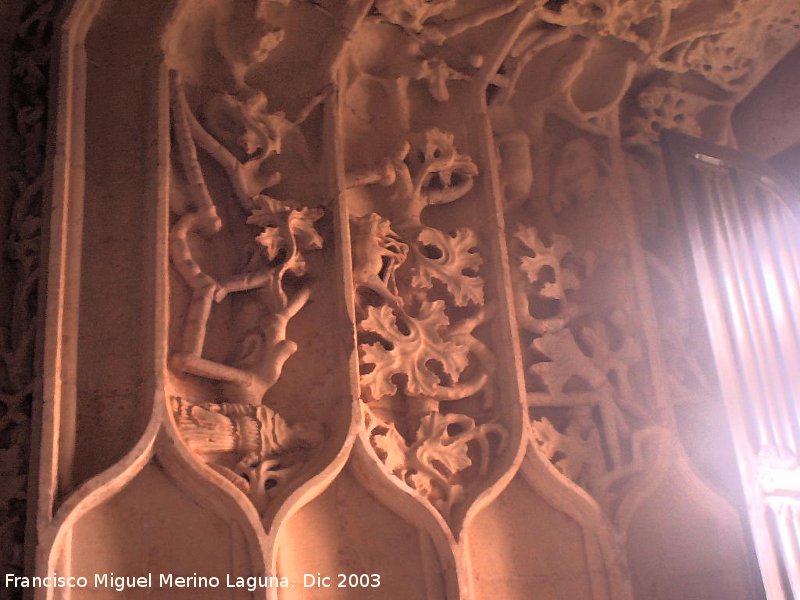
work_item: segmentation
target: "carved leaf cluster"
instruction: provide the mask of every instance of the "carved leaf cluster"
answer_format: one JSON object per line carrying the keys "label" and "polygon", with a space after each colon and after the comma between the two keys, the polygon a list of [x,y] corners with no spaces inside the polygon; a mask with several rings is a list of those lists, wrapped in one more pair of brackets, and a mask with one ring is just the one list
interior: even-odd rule
{"label": "carved leaf cluster", "polygon": [[433,205],[452,202],[460,198],[471,189],[475,177],[478,173],[478,168],[469,155],[458,152],[454,140],[454,135],[434,127],[409,135],[409,151],[405,159],[414,187],[413,194],[423,199],[426,204]]}
{"label": "carved leaf cluster", "polygon": [[569,403],[569,391],[565,391],[568,383],[574,383],[577,378],[584,384],[583,390],[598,390],[607,384],[607,376],[595,363],[592,358],[586,355],[577,344],[574,335],[570,329],[565,328],[553,333],[546,333],[541,337],[533,341],[532,346],[549,360],[534,363],[529,367],[529,371],[539,376],[543,381],[548,391],[558,402]]}
{"label": "carved leaf cluster", "polygon": [[594,447],[589,442],[578,435],[571,435],[559,432],[547,417],[531,421],[534,438],[541,452],[549,458],[560,472],[573,481],[580,481],[587,464],[596,459],[598,448]]}
{"label": "carved leaf cluster", "polygon": [[393,424],[383,424],[373,429],[372,442],[389,470],[426,498],[447,517],[455,504],[463,498],[464,488],[457,481],[458,475],[474,465],[470,456],[470,445],[474,442],[481,459],[479,470],[485,474],[488,457],[490,436],[494,436],[501,446],[505,439],[504,429],[495,424],[476,424],[471,417],[461,414],[445,414],[433,412],[422,417],[413,442],[409,445]]}
{"label": "carved leaf cluster", "polygon": [[565,300],[567,291],[578,289],[580,285],[580,281],[575,273],[563,265],[564,258],[572,252],[572,245],[570,240],[564,236],[554,233],[552,243],[548,246],[538,233],[535,227],[520,227],[515,236],[530,252],[530,255],[520,257],[520,268],[525,275],[529,283],[533,285],[538,294],[547,298]]}
{"label": "carved leaf cluster", "polygon": [[[515,239],[521,249],[516,293],[521,315],[520,325],[535,336],[530,346],[529,383],[528,401],[533,408],[532,433],[538,449],[567,477],[586,489],[604,506],[612,506],[610,483],[635,467],[629,458],[637,450],[624,447],[635,442],[636,426],[646,420],[646,413],[636,396],[628,371],[642,359],[640,345],[630,336],[623,333],[626,317],[617,310],[605,319],[594,318],[580,326],[567,292],[579,288],[581,280],[568,258],[573,254],[571,242],[563,236],[554,236],[548,245],[533,227],[518,230]],[[556,314],[538,318],[529,311],[529,303],[538,297],[558,301]],[[539,407],[548,407],[562,415],[558,426],[538,411]]]}
{"label": "carved leaf cluster", "polygon": [[[546,416],[531,422],[533,437],[539,451],[543,453],[563,475],[590,492],[602,506],[609,506],[612,498],[608,488],[612,478],[608,476],[599,430],[594,422],[589,418],[572,418],[563,431],[559,431]],[[576,410],[586,413],[586,408]]]}
{"label": "carved leaf cluster", "polygon": [[701,137],[703,132],[697,117],[701,112],[715,103],[703,97],[664,86],[655,85],[647,88],[638,95],[638,103],[644,114],[631,120],[631,134],[627,141],[630,144],[650,144],[659,142],[662,131],[674,129],[696,137]]}
{"label": "carved leaf cluster", "polygon": [[438,280],[446,286],[457,306],[466,306],[470,303],[480,305],[484,303],[483,282],[476,274],[483,261],[477,251],[478,239],[473,230],[464,228],[457,229],[453,235],[448,235],[440,230],[426,227],[419,233],[418,240],[420,246],[434,249],[441,255],[433,259],[417,249],[415,269],[411,281],[412,286],[419,289],[426,290],[432,287],[434,280]]}
{"label": "carved leaf cluster", "polygon": [[[288,252],[292,246],[296,246],[296,252],[318,249],[322,248],[323,240],[315,228],[315,224],[323,215],[323,209],[305,207],[297,209],[285,202],[264,195],[260,195],[253,198],[254,207],[247,219],[247,224],[256,225],[263,230],[255,239],[264,249],[269,261],[276,259],[281,251]],[[301,256],[297,256],[295,260],[302,264]]]}
{"label": "carved leaf cluster", "polygon": [[[542,359],[529,366],[529,372],[539,378],[546,391],[529,393],[529,400],[536,406],[569,407],[566,425],[559,430],[545,417],[534,418],[531,424],[538,447],[562,473],[589,491],[602,504],[608,506],[612,495],[608,488],[610,482],[641,466],[634,464],[638,449],[624,450],[624,444],[637,444],[637,425],[646,422],[646,411],[636,396],[628,371],[642,359],[641,347],[632,337],[623,336],[615,341],[610,334],[610,326],[600,321],[595,321],[579,330],[578,337],[568,328],[545,334],[533,341],[532,347]],[[598,420],[592,418],[592,407],[596,407]],[[615,315],[614,320],[621,319],[620,315]],[[625,456],[634,456],[633,462]],[[601,458],[607,455],[608,463]]]}
{"label": "carved leaf cluster", "polygon": [[441,378],[432,367],[434,362],[439,365],[447,376],[456,382],[468,363],[468,348],[447,339],[447,330],[450,325],[443,301],[423,302],[416,317],[408,317],[404,325],[408,327],[410,333],[405,333],[399,328],[396,315],[390,306],[367,307],[367,316],[360,324],[361,330],[378,335],[382,341],[361,345],[362,364],[375,366],[370,372],[361,376],[362,385],[368,389],[372,399],[380,399],[397,393],[397,387],[391,379],[396,375],[405,375],[405,391],[412,396],[435,397]]}
{"label": "carved leaf cluster", "polygon": [[292,128],[282,112],[270,113],[267,109],[267,96],[260,90],[242,102],[230,94],[218,94],[207,103],[204,112],[206,125],[211,133],[244,163],[269,157],[282,151],[283,138]]}
{"label": "carved leaf cluster", "polygon": [[[643,418],[644,416],[641,400],[636,398],[629,371],[642,360],[643,356],[641,345],[632,337],[625,334],[619,342],[612,339],[609,326],[599,322],[594,322],[581,330],[580,336],[594,363],[601,371],[605,373],[613,389],[613,396],[618,406],[632,417]],[[611,319],[622,318],[620,312]]]}
{"label": "carved leaf cluster", "polygon": [[610,339],[608,326],[602,322],[596,321],[579,330],[580,346],[575,335],[568,327],[553,333],[546,333],[532,342],[532,348],[547,359],[530,365],[529,371],[540,377],[550,394],[562,405],[570,404],[570,396],[577,397],[592,391],[602,391],[612,396],[623,408],[638,415],[637,404],[628,371],[642,359],[640,343],[627,335],[617,344]]}

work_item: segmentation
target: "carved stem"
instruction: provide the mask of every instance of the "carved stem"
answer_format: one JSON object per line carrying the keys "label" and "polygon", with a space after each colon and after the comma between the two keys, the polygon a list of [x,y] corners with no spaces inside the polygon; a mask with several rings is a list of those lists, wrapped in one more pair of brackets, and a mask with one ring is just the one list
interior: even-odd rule
{"label": "carved stem", "polygon": [[[247,178],[244,165],[218,141],[201,126],[189,107],[183,87],[180,83],[178,74],[173,71],[173,86],[176,102],[180,109],[180,116],[184,118],[193,139],[223,167],[230,180],[240,204],[247,209],[251,204],[251,197],[261,190],[251,190]],[[196,155],[193,160],[196,164]]]}
{"label": "carved stem", "polygon": [[177,72],[171,70],[170,77],[172,92],[173,123],[175,130],[175,136],[183,169],[193,193],[191,197],[195,206],[208,208],[211,212],[209,216],[213,218],[216,229],[208,233],[217,232],[221,226],[214,203],[208,191],[204,176],[200,167],[191,130],[191,114],[182,89]]}

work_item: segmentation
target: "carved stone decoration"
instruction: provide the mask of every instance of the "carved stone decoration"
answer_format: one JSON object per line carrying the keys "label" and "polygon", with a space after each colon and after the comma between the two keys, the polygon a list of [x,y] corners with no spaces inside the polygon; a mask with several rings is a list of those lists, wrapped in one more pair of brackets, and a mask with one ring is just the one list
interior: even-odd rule
{"label": "carved stone decoration", "polygon": [[602,183],[608,172],[608,166],[585,138],[579,137],[568,142],[562,149],[554,170],[552,192],[550,196],[550,203],[554,214],[558,215],[565,209],[570,207],[579,202],[592,198],[598,189],[602,189]]}
{"label": "carved stone decoration", "polygon": [[[353,455],[361,484],[421,531],[420,553],[438,561],[439,568],[425,577],[429,597],[471,598],[474,577],[469,558],[469,526],[513,480],[527,442],[527,429],[522,418],[523,400],[510,369],[516,349],[497,335],[501,330],[513,336],[504,309],[497,320],[498,301],[506,306],[504,275],[486,259],[499,252],[495,202],[503,200],[492,185],[498,165],[488,156],[495,148],[479,106],[484,93],[483,70],[501,48],[485,42],[490,31],[521,16],[520,2],[514,1],[492,4],[378,2],[358,33],[339,83],[342,105],[340,120],[344,141],[346,196],[349,211],[363,425]],[[506,171],[521,173],[507,189],[510,202],[519,202],[526,192],[525,138],[513,136],[498,141],[506,151]]]}
{"label": "carved stone decoration", "polygon": [[[283,32],[269,26],[264,13],[250,13],[249,34],[240,39],[232,37],[232,29],[217,26],[214,38],[220,55],[227,61],[234,85],[230,90],[212,92],[197,116],[189,103],[187,90],[176,70],[171,73],[172,119],[177,161],[190,193],[188,207],[178,211],[170,233],[171,264],[191,293],[182,329],[170,362],[174,372],[213,384],[219,395],[206,401],[207,391],[196,398],[182,395],[170,398],[176,426],[188,447],[249,497],[261,515],[265,515],[272,497],[301,472],[308,456],[323,440],[323,422],[311,420],[290,423],[271,407],[270,391],[280,379],[286,362],[297,350],[297,344],[286,336],[289,323],[309,302],[314,272],[309,266],[310,255],[325,246],[317,226],[325,210],[271,197],[265,192],[280,183],[281,175],[273,165],[274,158],[294,149],[300,163],[309,163],[304,136],[298,128],[320,100],[314,98],[295,123],[287,120],[283,111],[269,112],[266,93],[247,84],[247,75],[283,41]],[[226,233],[220,211],[240,222],[228,224],[227,237],[244,241],[240,266],[231,273],[220,274],[219,266],[198,254],[199,239],[212,240]],[[231,318],[231,330],[238,332],[227,360],[209,359],[204,353],[215,308],[224,304],[238,306]],[[197,154],[204,151],[226,174],[235,202],[232,207],[224,197],[213,198]],[[249,18],[236,7],[230,19]]]}
{"label": "carved stone decoration", "polygon": [[407,29],[413,33],[418,33],[423,30],[426,21],[441,14],[445,11],[455,6],[455,0],[435,0],[431,2],[416,0],[377,0],[376,9],[390,22]]}
{"label": "carved stone decoration", "polygon": [[500,177],[504,187],[504,196],[507,207],[517,207],[528,200],[533,182],[533,169],[531,161],[530,139],[523,130],[515,130],[496,137],[499,165]]}
{"label": "carved stone decoration", "polygon": [[[308,423],[291,426],[274,411],[266,406],[252,406],[228,402],[201,404],[186,403],[182,399],[173,397],[172,405],[177,425],[188,447],[203,458],[251,499],[254,505],[261,510],[265,509],[270,499],[270,490],[302,467],[303,458],[302,451],[312,449],[322,441],[322,430],[318,423]],[[225,458],[235,463],[232,469],[226,466]]]}
{"label": "carved stone decoration", "polygon": [[697,28],[690,34],[673,34],[665,41],[657,65],[665,70],[683,73],[696,73],[724,91],[734,93],[753,83],[752,79],[761,69],[765,47],[773,45],[778,47],[795,40],[800,22],[800,9],[792,2],[778,2],[765,6],[750,5],[745,1],[734,2],[734,10],[717,16],[703,27]]}
{"label": "carved stone decoration", "polygon": [[[726,502],[698,479],[682,454],[669,449],[679,447],[676,405],[708,388],[685,344],[685,326],[664,326],[654,308],[679,302],[655,297],[644,281],[653,275],[670,281],[656,293],[673,294],[682,290],[670,283],[675,276],[642,249],[658,246],[658,239],[641,239],[636,219],[658,210],[650,199],[661,130],[678,129],[716,141],[730,142],[730,111],[757,78],[792,45],[773,25],[773,14],[792,12],[789,3],[775,3],[762,14],[756,4],[737,3],[734,13],[705,11],[701,2],[547,2],[509,30],[508,52],[489,76],[487,95],[494,136],[499,141],[517,130],[525,137],[530,159],[514,158],[515,169],[500,173],[500,187],[532,165],[531,187],[523,192],[506,191],[506,221],[515,225],[506,230],[519,331],[524,353],[533,449],[563,475],[591,496],[617,531],[619,548],[633,564],[638,551],[629,535],[642,509],[662,502],[655,494],[674,455],[676,470],[701,499],[686,511],[722,532],[736,526]],[[731,541],[726,560],[742,562],[740,537]],[[630,162],[642,167],[644,178],[631,182]],[[725,42],[751,36],[750,44]],[[638,594],[649,587],[635,583]],[[721,42],[721,52],[708,51]]]}
{"label": "carved stone decoration", "polygon": [[631,122],[632,133],[626,142],[632,145],[645,145],[656,144],[660,138],[661,132],[668,129],[675,129],[696,137],[702,136],[703,131],[699,121],[704,111],[716,104],[706,98],[665,86],[659,85],[652,85],[640,92],[637,99],[644,116],[634,118]]}
{"label": "carved stone decoration", "polygon": [[[171,359],[173,367],[180,372],[219,382],[223,398],[217,403],[186,407],[180,398],[173,398],[176,422],[188,445],[251,497],[260,511],[265,510],[269,489],[284,479],[289,466],[279,464],[277,457],[289,451],[307,449],[320,442],[319,423],[315,429],[309,424],[299,424],[293,429],[278,415],[263,405],[266,393],[279,379],[284,364],[296,349],[296,343],[286,339],[287,322],[308,302],[309,289],[301,283],[299,289],[288,292],[287,277],[301,280],[306,274],[305,252],[321,248],[322,241],[313,224],[323,216],[320,209],[298,208],[261,194],[248,195],[254,188],[278,178],[265,173],[263,162],[277,152],[279,145],[269,142],[281,138],[254,119],[244,122],[244,134],[239,136],[246,149],[263,153],[256,159],[241,164],[231,151],[206,132],[190,111],[183,91],[174,75],[174,121],[179,150],[187,178],[199,195],[197,206],[183,214],[172,228],[170,249],[174,267],[193,291],[180,349]],[[200,232],[213,235],[222,229],[215,204],[207,190],[196,156],[195,139],[205,146],[206,151],[224,159],[241,204],[250,212],[245,222],[260,229],[248,250],[249,257],[243,271],[218,282],[205,272],[193,254],[189,241],[190,234]],[[232,365],[211,361],[202,356],[209,318],[214,304],[222,302],[231,293],[251,292],[259,314],[255,326],[238,341],[239,349]],[[263,141],[263,145],[250,147],[251,140]],[[220,455],[229,455],[227,463],[220,460]],[[237,413],[236,407],[254,409]]]}
{"label": "carved stone decoration", "polygon": [[[23,574],[25,560],[25,523],[28,505],[30,446],[34,398],[40,395],[41,378],[34,360],[34,345],[43,325],[39,305],[41,273],[42,218],[44,205],[46,139],[48,134],[48,92],[53,22],[61,2],[37,0],[18,4],[19,20],[14,19],[13,39],[10,43],[10,114],[6,116],[10,131],[4,142],[9,180],[1,200],[3,222],[0,226],[0,255],[2,279],[0,297],[4,311],[0,318],[0,466],[0,570],[5,573]],[[21,597],[21,590],[14,590],[8,597]],[[4,9],[5,17],[11,19],[10,9]]]}
{"label": "carved stone decoration", "polygon": [[[470,190],[478,169],[469,157],[456,152],[452,136],[435,129],[411,136],[402,160],[395,161],[393,203],[400,233],[393,231],[390,221],[374,213],[352,218],[353,266],[360,345],[362,397],[366,404],[366,424],[373,448],[391,472],[428,501],[449,521],[454,505],[464,500],[465,474],[472,467],[470,480],[484,477],[493,454],[502,450],[506,435],[503,427],[492,420],[490,390],[485,389],[493,372],[493,355],[471,332],[486,319],[479,241],[473,230],[462,228],[450,233],[420,224],[422,208],[455,201]],[[477,398],[483,408],[469,415],[451,411],[449,403]]]}
{"label": "carved stone decoration", "polygon": [[[649,151],[658,136],[657,126],[673,127],[723,141],[731,139],[725,127],[733,106],[795,41],[800,23],[800,10],[792,0],[775,2],[763,7],[753,2],[736,2],[726,11],[704,11],[702,2],[687,0],[629,0],[597,1],[569,0],[545,3],[515,41],[507,57],[492,80],[492,102],[504,103],[519,90],[545,108],[592,134],[607,135],[613,126],[613,112],[622,107],[623,134],[638,148]],[[540,82],[538,91],[531,88],[534,78]],[[556,70],[549,67],[553,60],[559,61]]]}
{"label": "carved stone decoration", "polygon": [[[518,285],[515,295],[520,325],[531,333],[538,334],[556,331],[562,328],[574,314],[576,308],[571,299],[571,293],[580,287],[580,279],[577,272],[581,267],[575,257],[570,240],[564,236],[557,234],[552,235],[552,241],[549,245],[540,237],[536,228],[532,227],[520,227],[514,236],[518,250],[518,263],[515,272]],[[584,267],[592,265],[590,260]]]}
{"label": "carved stone decoration", "polygon": [[[659,130],[671,127],[730,142],[728,120],[733,106],[797,38],[793,1],[711,3],[700,0],[167,0],[74,0],[63,26],[54,164],[43,378],[42,428],[35,522],[35,574],[130,573],[157,555],[175,573],[288,575],[298,590],[232,591],[264,600],[301,598],[303,573],[381,573],[380,597],[460,600],[567,596],[579,598],[706,597],[708,589],[744,594],[740,525],[735,511],[699,479],[681,449],[673,408],[703,386],[702,371],[684,350],[688,327],[680,313],[658,322],[648,278],[661,278],[677,296],[672,264],[642,240],[637,221],[655,202],[628,178],[633,155],[651,176]],[[12,99],[21,151],[11,170],[16,187],[4,252],[13,268],[11,309],[23,316],[0,327],[0,554],[11,570],[20,570],[26,454],[3,446],[28,440],[36,295],[45,94],[41,72],[54,2],[26,2],[19,39],[35,48],[11,73],[25,93]],[[731,532],[711,553],[688,541],[700,522],[712,533]],[[218,598],[218,590],[194,589],[197,599]],[[672,560],[663,570],[647,563],[652,556]]]}
{"label": "carved stone decoration", "polygon": [[589,319],[576,303],[573,292],[579,289],[587,264],[576,257],[569,239],[556,233],[549,244],[534,227],[526,227],[517,231],[515,260],[519,275],[516,295],[520,325],[534,337],[529,349],[529,404],[531,408],[533,436],[538,446],[561,472],[586,489],[609,511],[615,502],[611,488],[621,478],[642,467],[639,435],[634,432],[647,424],[646,413],[629,377],[629,370],[642,360],[641,346],[625,333],[626,316],[621,312],[612,313],[606,320]]}

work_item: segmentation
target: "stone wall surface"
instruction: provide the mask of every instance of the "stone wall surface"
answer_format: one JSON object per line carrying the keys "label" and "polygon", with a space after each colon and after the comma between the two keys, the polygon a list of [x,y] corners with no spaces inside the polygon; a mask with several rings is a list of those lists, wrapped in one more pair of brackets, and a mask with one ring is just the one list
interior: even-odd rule
{"label": "stone wall surface", "polygon": [[[8,54],[4,165],[10,184],[3,192],[0,348],[0,556],[4,571],[86,575],[164,573],[221,578],[275,576],[296,587],[128,589],[129,598],[440,598],[745,599],[762,597],[743,514],[743,501],[698,305],[658,145],[661,130],[674,129],[723,144],[734,144],[731,111],[800,38],[800,9],[795,1],[619,0],[170,0],[77,0],[61,11],[54,0],[11,4],[3,51]],[[304,587],[304,575],[354,574],[341,588]],[[115,596],[113,588],[69,590],[69,598]]]}

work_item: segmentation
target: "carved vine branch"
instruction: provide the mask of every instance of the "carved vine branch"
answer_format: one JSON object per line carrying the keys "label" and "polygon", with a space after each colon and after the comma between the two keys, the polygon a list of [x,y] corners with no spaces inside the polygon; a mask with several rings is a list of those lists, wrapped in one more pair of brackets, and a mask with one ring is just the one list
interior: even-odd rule
{"label": "carved vine branch", "polygon": [[[265,195],[267,190],[280,182],[280,174],[269,164],[272,157],[281,153],[286,136],[301,136],[296,123],[289,122],[282,113],[268,112],[265,92],[248,87],[244,76],[253,61],[263,60],[284,37],[265,25],[256,44],[258,51],[237,53],[228,37],[218,39],[221,55],[228,57],[237,84],[233,93],[218,92],[205,104],[203,124],[193,112],[177,71],[171,73],[173,130],[178,159],[187,184],[189,205],[170,230],[170,252],[173,266],[192,292],[180,341],[170,360],[174,371],[215,383],[223,395],[220,401],[206,402],[176,397],[171,399],[175,421],[188,447],[250,497],[261,513],[265,512],[275,488],[295,476],[302,467],[308,451],[322,442],[322,425],[314,421],[290,424],[267,404],[269,392],[281,376],[285,362],[297,351],[297,344],[287,338],[287,324],[308,303],[310,292],[306,254],[321,249],[324,243],[315,225],[323,216],[323,209],[305,207]],[[209,192],[203,168],[198,157],[198,147],[223,169],[245,220],[242,225],[253,233],[246,264],[241,271],[220,279],[210,275],[192,241],[199,236],[211,240],[224,228],[216,202]],[[209,320],[214,307],[233,295],[243,295],[257,308],[257,323],[236,342],[236,354],[226,363],[204,357]]]}

